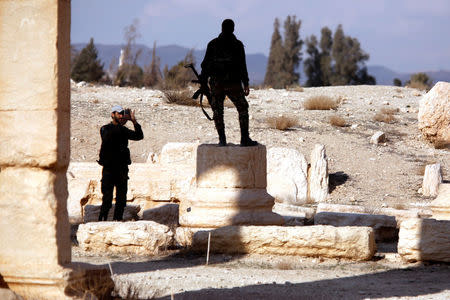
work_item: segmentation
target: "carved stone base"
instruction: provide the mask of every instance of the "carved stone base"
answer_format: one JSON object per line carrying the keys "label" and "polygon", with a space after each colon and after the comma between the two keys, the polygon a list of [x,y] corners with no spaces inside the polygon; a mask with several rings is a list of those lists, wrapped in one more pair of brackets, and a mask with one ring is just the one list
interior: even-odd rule
{"label": "carved stone base", "polygon": [[53,273],[53,276],[44,277],[30,276],[20,276],[22,277],[3,275],[3,279],[9,289],[10,289],[18,295],[26,299],[85,299],[94,296],[99,299],[110,296],[115,284],[111,279],[109,270],[86,264],[73,264],[68,267],[61,267],[60,271]]}
{"label": "carved stone base", "polygon": [[196,161],[196,187],[185,201],[180,201],[179,220],[180,225],[188,227],[214,228],[231,225],[282,225],[284,221],[282,217],[272,212],[272,208],[274,204],[274,198],[267,193],[266,150],[265,146],[261,145],[254,147],[241,147],[233,145],[222,147],[215,145],[201,145],[197,147]]}

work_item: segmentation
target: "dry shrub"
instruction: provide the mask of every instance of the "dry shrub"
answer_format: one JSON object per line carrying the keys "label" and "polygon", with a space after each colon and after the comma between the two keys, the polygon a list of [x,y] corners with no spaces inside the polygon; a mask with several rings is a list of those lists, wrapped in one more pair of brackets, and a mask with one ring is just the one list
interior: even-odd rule
{"label": "dry shrub", "polygon": [[398,113],[398,107],[397,109],[387,108],[382,108],[379,112],[378,111],[374,117],[374,119],[375,121],[387,123],[391,123],[395,122],[396,119],[394,115],[397,111]]}
{"label": "dry shrub", "polygon": [[[188,90],[163,90],[163,95],[164,93],[166,103],[173,104],[189,106],[199,106],[200,104],[198,100],[196,100],[192,99],[192,94],[193,93]],[[204,96],[204,100],[203,104],[207,103],[207,101],[205,97]]]}
{"label": "dry shrub", "polygon": [[340,103],[339,102],[332,99],[331,97],[327,96],[314,96],[304,101],[303,105],[306,110],[326,110],[337,109]]}
{"label": "dry shrub", "polygon": [[287,88],[288,91],[303,92],[304,90],[304,88],[299,85],[294,85]]}
{"label": "dry shrub", "polygon": [[406,205],[403,203],[395,203],[393,206],[393,208],[399,210],[403,210],[408,209],[407,205]]}
{"label": "dry shrub", "polygon": [[290,128],[298,125],[298,119],[294,117],[290,116],[280,116],[276,117],[269,117],[265,120],[270,128],[281,130],[286,130]]}
{"label": "dry shrub", "polygon": [[399,112],[399,109],[397,108],[382,108],[381,107],[380,112],[384,114],[389,114],[393,115]]}
{"label": "dry shrub", "polygon": [[276,264],[276,268],[280,270],[292,270],[293,268],[292,264],[288,262],[284,261],[281,261]]}
{"label": "dry shrub", "polygon": [[346,127],[347,125],[347,123],[345,119],[339,116],[333,115],[334,116],[330,116],[329,121],[330,124],[337,127]]}
{"label": "dry shrub", "polygon": [[429,88],[430,87],[426,84],[422,82],[417,81],[413,81],[408,84],[408,87],[417,89],[423,91],[427,91]]}

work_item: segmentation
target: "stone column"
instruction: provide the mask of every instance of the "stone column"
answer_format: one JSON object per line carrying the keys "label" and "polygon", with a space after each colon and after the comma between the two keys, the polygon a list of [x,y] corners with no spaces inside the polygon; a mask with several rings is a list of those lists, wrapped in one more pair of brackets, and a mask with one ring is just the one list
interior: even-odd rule
{"label": "stone column", "polygon": [[245,147],[233,146],[221,147],[203,144],[198,146],[196,158],[196,187],[187,201],[181,201],[179,222],[182,226],[215,228],[230,225],[279,225],[284,223],[282,217],[272,212],[274,198],[267,193],[266,148],[262,145],[254,147]]}
{"label": "stone column", "polygon": [[0,273],[4,283],[12,290],[28,299],[63,299],[74,293],[77,288],[70,288],[69,282],[80,282],[85,273],[80,272],[76,274],[64,266],[71,262],[71,249],[68,218],[66,206],[67,196],[67,185],[66,172],[70,156],[70,0],[0,0],[0,242]]}

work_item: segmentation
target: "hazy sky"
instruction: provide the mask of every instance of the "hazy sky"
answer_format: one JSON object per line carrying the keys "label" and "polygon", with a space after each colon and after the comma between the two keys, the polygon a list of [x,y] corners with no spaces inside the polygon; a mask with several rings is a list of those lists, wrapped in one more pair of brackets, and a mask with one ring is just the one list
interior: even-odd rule
{"label": "hazy sky", "polygon": [[450,0],[285,0],[268,1],[258,0],[76,0],[72,0],[72,20],[71,43],[88,42],[90,37],[94,38],[95,43],[108,44],[124,43],[124,28],[133,23],[134,18],[140,21],[139,31],[141,35],[137,42],[151,47],[155,40],[158,46],[175,44],[189,48],[204,49],[208,41],[219,34],[222,20],[231,17],[236,23],[235,35],[245,44],[247,53],[262,53],[268,56],[274,19],[278,17],[282,23],[287,15],[295,15],[302,22],[300,33],[302,38],[315,34],[320,40],[320,29],[326,25],[334,32],[338,24],[342,24],[345,34],[358,38],[363,49],[371,55],[367,65],[382,65],[399,72],[433,71],[443,69],[450,70]]}

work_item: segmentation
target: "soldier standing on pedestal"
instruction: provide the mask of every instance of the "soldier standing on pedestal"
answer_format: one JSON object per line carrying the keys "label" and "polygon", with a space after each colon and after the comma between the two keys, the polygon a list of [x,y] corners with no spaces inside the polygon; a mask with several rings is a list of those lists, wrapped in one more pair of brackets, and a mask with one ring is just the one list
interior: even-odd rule
{"label": "soldier standing on pedestal", "polygon": [[201,63],[202,71],[199,79],[206,84],[208,80],[211,88],[211,106],[213,110],[213,117],[219,137],[219,146],[227,146],[225,133],[224,118],[223,119],[225,97],[228,96],[238,110],[241,133],[241,146],[256,146],[258,143],[249,138],[249,118],[248,111],[249,105],[245,98],[249,93],[249,81],[243,43],[236,38],[234,34],[234,22],[230,19],[225,19],[222,24],[222,32],[218,37],[209,42],[203,62]]}

